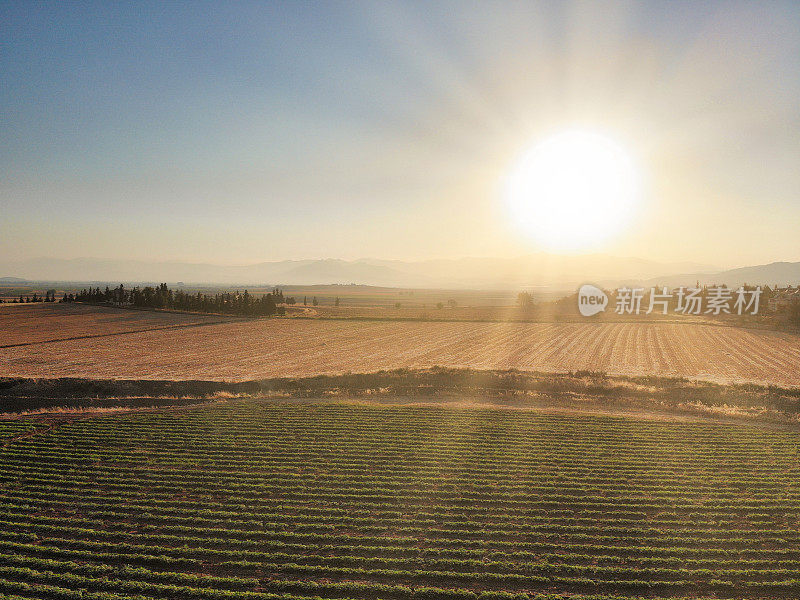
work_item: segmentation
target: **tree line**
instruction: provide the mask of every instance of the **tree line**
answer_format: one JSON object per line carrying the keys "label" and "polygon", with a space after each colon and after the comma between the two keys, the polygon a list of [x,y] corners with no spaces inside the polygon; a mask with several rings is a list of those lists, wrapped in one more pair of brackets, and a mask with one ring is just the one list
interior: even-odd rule
{"label": "tree line", "polygon": [[0,298],[0,303],[37,303],[42,302],[44,303],[55,302],[55,290],[47,290],[45,296],[39,296],[35,291],[32,295],[18,295],[20,297],[7,300]]}
{"label": "tree line", "polygon": [[171,309],[185,311],[230,314],[249,316],[269,316],[285,313],[284,304],[295,304],[295,298],[285,298],[282,291],[277,288],[266,294],[260,295],[251,294],[246,290],[242,292],[222,292],[211,295],[200,293],[188,293],[182,290],[171,290],[165,282],[155,287],[151,286],[127,288],[122,284],[115,288],[88,288],[76,293],[66,294],[59,302],[109,303],[119,305],[130,305],[135,307],[157,309]]}

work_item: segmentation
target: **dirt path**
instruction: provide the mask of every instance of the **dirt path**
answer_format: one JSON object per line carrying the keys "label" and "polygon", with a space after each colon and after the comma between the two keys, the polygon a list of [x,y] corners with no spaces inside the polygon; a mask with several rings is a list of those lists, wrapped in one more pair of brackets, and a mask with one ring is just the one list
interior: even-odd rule
{"label": "dirt path", "polygon": [[[0,447],[7,447],[19,440],[46,434],[63,424],[63,422],[53,422],[43,427],[39,427],[37,426],[30,430],[17,434],[16,434],[4,439]],[[17,420],[15,419],[7,419],[10,420]],[[2,418],[1,414],[0,418]]]}
{"label": "dirt path", "polygon": [[[406,406],[463,409],[504,410],[532,412],[555,415],[588,416],[595,416],[682,423],[705,423],[753,426],[766,429],[800,431],[800,422],[768,420],[746,415],[722,415],[701,409],[662,409],[645,406],[608,405],[600,406],[596,404],[592,405],[576,396],[575,404],[558,405],[552,400],[515,400],[495,402],[481,398],[469,399],[397,397],[376,398],[372,397],[330,398],[307,399],[313,401],[368,406]],[[587,405],[579,405],[583,401]]]}

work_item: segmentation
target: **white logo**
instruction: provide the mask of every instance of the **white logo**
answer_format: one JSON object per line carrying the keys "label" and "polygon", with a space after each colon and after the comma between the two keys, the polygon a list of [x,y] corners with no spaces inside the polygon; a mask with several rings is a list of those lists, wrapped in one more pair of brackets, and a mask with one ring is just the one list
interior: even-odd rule
{"label": "white logo", "polygon": [[581,314],[586,317],[594,315],[605,310],[608,303],[608,297],[604,291],[593,285],[589,284],[585,284],[580,287],[578,294],[578,307]]}

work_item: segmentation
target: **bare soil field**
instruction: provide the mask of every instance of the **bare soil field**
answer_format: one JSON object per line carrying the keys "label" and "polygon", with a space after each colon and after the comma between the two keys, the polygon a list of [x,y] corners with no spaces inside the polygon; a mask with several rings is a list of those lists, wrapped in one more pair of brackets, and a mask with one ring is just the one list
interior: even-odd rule
{"label": "bare soil field", "polygon": [[30,309],[41,313],[15,312],[21,308],[0,309],[0,346],[19,342],[27,345],[0,348],[0,375],[23,377],[75,377],[124,379],[192,379],[241,381],[274,377],[294,377],[399,368],[423,368],[437,365],[478,369],[515,369],[563,372],[579,370],[605,371],[609,374],[679,376],[722,382],[752,382],[800,387],[800,336],[787,333],[685,323],[504,323],[266,319],[248,320],[98,308],[41,305]]}
{"label": "bare soil field", "polygon": [[192,325],[228,322],[235,319],[213,315],[130,310],[123,310],[111,307],[91,306],[76,304],[5,304],[0,304],[0,347],[23,345],[93,336],[106,336],[132,332],[166,328],[173,328]]}

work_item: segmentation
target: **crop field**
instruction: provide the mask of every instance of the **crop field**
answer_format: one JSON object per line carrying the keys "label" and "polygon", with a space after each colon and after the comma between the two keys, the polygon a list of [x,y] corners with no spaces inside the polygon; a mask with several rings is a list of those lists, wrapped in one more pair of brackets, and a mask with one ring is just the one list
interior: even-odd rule
{"label": "crop field", "polygon": [[[0,374],[8,376],[161,379],[251,380],[278,376],[296,377],[410,367],[419,368],[434,366],[552,371],[593,370],[622,375],[684,376],[723,382],[757,382],[788,386],[800,386],[800,337],[789,333],[702,324],[665,322],[543,323],[317,320],[311,319],[223,320],[217,317],[78,307],[60,323],[61,306],[42,307],[42,315],[53,313],[49,320],[17,319],[7,316],[23,307],[0,308],[0,346],[25,340],[25,345],[0,348]],[[76,339],[62,340],[67,335]]]}
{"label": "crop field", "polygon": [[696,597],[751,598],[800,596],[800,445],[795,431],[749,425],[549,414],[520,410],[310,401],[285,402],[238,400],[176,411],[138,412],[58,423],[16,421],[2,424],[0,455],[0,596],[51,599],[156,598],[277,600],[306,598],[459,600],[527,598]]}
{"label": "crop field", "polygon": [[56,340],[70,341],[76,339],[100,336],[111,336],[140,331],[147,331],[230,321],[232,319],[213,315],[202,315],[147,311],[121,310],[115,308],[98,306],[85,306],[73,304],[4,304],[0,305],[0,348],[9,346],[34,344]]}

